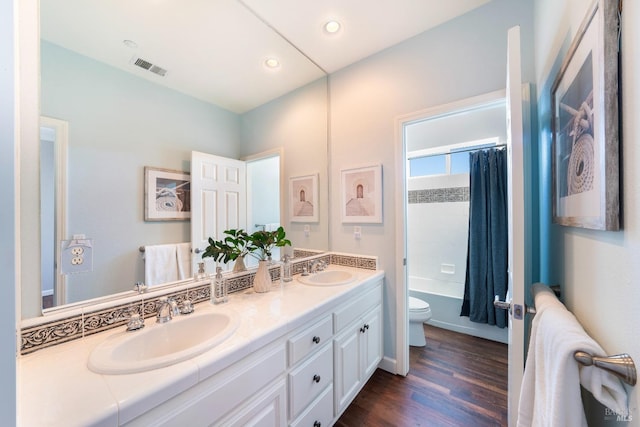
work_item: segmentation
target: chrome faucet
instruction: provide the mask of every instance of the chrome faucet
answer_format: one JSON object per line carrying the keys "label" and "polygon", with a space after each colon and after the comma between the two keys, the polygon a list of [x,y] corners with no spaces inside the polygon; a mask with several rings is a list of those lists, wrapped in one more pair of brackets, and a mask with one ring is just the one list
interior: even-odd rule
{"label": "chrome faucet", "polygon": [[310,266],[310,271],[311,273],[315,273],[319,271],[323,271],[325,269],[326,265],[324,261],[324,260],[317,259],[313,261],[312,262]]}
{"label": "chrome faucet", "polygon": [[160,297],[157,304],[156,323],[164,323],[169,322],[172,318],[172,306],[169,301],[166,297]]}

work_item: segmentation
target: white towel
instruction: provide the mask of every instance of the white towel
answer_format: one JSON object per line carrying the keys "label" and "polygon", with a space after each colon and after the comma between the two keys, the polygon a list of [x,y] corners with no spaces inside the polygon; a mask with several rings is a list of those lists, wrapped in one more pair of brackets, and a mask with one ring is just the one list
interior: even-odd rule
{"label": "white towel", "polygon": [[621,381],[612,374],[593,366],[582,366],[573,357],[574,352],[580,350],[596,356],[606,356],[605,352],[584,330],[577,320],[556,297],[552,290],[541,284],[534,284],[536,314],[532,323],[531,337],[521,391],[518,414],[518,427],[557,427],[587,426],[581,395],[580,384],[590,391],[597,400],[607,407],[621,414],[627,414],[628,403],[626,391]]}
{"label": "white towel", "polygon": [[178,280],[188,279],[192,278],[191,257],[191,243],[180,243],[176,245],[177,249],[177,258]]}
{"label": "white towel", "polygon": [[280,223],[269,223],[265,225],[265,231],[271,232],[275,231],[280,227]]}
{"label": "white towel", "polygon": [[178,280],[177,251],[177,244],[167,244],[165,245],[153,245],[145,246],[144,258],[145,260],[145,285],[150,286],[170,282]]}

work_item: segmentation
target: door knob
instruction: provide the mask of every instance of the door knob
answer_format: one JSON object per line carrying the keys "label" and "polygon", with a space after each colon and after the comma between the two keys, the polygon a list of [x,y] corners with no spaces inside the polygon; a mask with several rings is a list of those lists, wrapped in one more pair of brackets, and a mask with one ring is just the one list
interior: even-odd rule
{"label": "door knob", "polygon": [[511,302],[501,301],[500,300],[498,295],[495,295],[494,302],[494,307],[497,308],[507,310],[511,310]]}

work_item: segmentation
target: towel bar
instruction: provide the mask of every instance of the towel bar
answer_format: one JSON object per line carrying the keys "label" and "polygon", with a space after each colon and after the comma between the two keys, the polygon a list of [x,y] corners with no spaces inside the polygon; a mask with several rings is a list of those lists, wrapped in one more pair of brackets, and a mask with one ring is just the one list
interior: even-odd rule
{"label": "towel bar", "polygon": [[601,357],[594,356],[582,351],[576,351],[574,354],[574,358],[581,364],[585,366],[589,366],[593,365],[609,372],[617,376],[624,382],[632,386],[635,386],[637,381],[637,370],[634,362],[630,355],[625,353],[611,356]]}
{"label": "towel bar", "polygon": [[[144,253],[145,251],[145,246],[140,246],[139,248],[139,252]],[[200,250],[196,249],[196,253],[200,253],[198,251]]]}
{"label": "towel bar", "polygon": [[[605,370],[613,374],[629,385],[635,386],[637,381],[637,370],[634,362],[630,355],[626,353],[610,356],[594,356],[588,353],[581,351],[576,351],[574,354],[574,359],[583,366],[595,366]],[[542,284],[535,284],[532,288],[532,293],[534,297],[538,291],[547,286]],[[559,299],[560,296],[560,288],[557,284],[549,287]],[[528,306],[527,311],[535,315],[535,307],[530,312]],[[542,285],[541,288],[537,286]]]}

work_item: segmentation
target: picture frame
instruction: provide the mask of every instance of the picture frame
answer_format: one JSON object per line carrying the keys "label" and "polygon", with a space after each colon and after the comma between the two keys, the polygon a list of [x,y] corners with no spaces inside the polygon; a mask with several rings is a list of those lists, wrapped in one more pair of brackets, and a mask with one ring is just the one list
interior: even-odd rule
{"label": "picture frame", "polygon": [[144,173],[145,177],[144,182],[144,221],[166,221],[187,220],[191,218],[190,187],[191,181],[189,172],[144,166]]}
{"label": "picture frame", "polygon": [[382,212],[382,165],[371,165],[373,166],[360,167],[341,170],[341,215],[342,223],[382,223],[383,219]]}
{"label": "picture frame", "polygon": [[291,177],[289,181],[289,210],[291,222],[319,222],[319,216],[318,177],[318,173],[310,175]]}
{"label": "picture frame", "polygon": [[618,40],[618,3],[605,0],[597,0],[590,9],[569,49],[551,89],[552,117],[552,208],[553,222],[561,225],[601,230],[616,230],[620,229],[619,210],[619,109]]}

